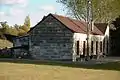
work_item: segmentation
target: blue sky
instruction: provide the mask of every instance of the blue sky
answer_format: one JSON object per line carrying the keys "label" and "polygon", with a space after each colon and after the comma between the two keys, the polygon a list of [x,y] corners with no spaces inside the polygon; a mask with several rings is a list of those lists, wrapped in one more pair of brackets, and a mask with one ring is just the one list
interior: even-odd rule
{"label": "blue sky", "polygon": [[42,18],[43,16],[48,14],[50,13],[54,13],[62,15],[66,15],[64,14],[67,12],[63,11],[63,5],[59,3],[56,2],[56,0],[0,0],[0,21],[7,21],[9,25],[19,24],[23,24],[24,22],[25,17],[28,15],[30,16],[31,20],[31,26],[33,26],[39,22]]}

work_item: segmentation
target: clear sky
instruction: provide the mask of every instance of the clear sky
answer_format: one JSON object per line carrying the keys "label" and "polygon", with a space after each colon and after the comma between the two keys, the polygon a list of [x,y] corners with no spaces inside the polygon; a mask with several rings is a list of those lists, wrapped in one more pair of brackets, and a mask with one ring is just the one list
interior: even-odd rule
{"label": "clear sky", "polygon": [[54,13],[62,15],[65,15],[65,12],[63,10],[63,6],[59,3],[55,2],[58,0],[0,0],[0,21],[7,21],[9,25],[19,24],[23,24],[24,22],[25,17],[28,15],[30,16],[31,20],[31,22],[32,26],[33,26],[41,20],[43,16],[48,14],[50,13]]}

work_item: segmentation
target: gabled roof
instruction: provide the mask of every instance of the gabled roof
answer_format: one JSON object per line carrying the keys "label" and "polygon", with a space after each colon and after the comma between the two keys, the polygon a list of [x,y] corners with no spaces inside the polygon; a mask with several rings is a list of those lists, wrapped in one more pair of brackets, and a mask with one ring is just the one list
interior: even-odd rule
{"label": "gabled roof", "polygon": [[[67,26],[65,27],[67,27],[73,31],[77,33],[85,33],[86,35],[87,29],[87,23],[86,22],[73,19],[71,19],[71,18],[58,15],[54,14],[50,14],[56,18],[65,25]],[[106,31],[107,25],[106,23],[95,23],[94,26],[94,30],[90,33],[93,34],[100,35],[104,35],[105,31]]]}
{"label": "gabled roof", "polygon": [[[69,29],[74,32],[77,33],[82,33],[86,34],[87,32],[87,23],[86,22],[73,19],[72,19],[68,17],[63,16],[54,14],[49,14],[49,15],[43,18],[35,27],[31,28],[31,31],[30,29],[29,33],[38,25],[43,21],[45,21],[43,20],[49,16],[52,16],[64,25]],[[91,33],[91,34],[100,35],[104,35],[107,27],[107,24],[105,23],[95,23],[94,25],[94,29]]]}
{"label": "gabled roof", "polygon": [[[80,27],[85,25],[83,24],[82,23],[77,21],[76,19],[76,21],[67,17],[62,16],[53,14],[50,14],[53,16],[62,23],[68,28],[74,32],[76,32],[80,33],[78,32],[82,33],[86,33],[85,29],[81,28],[83,27]],[[75,24],[75,22],[76,22],[76,23]],[[78,25],[78,23],[79,23],[79,24]]]}
{"label": "gabled roof", "polygon": [[96,23],[94,24],[104,35],[105,33],[105,32],[107,28],[108,24],[106,23]]}

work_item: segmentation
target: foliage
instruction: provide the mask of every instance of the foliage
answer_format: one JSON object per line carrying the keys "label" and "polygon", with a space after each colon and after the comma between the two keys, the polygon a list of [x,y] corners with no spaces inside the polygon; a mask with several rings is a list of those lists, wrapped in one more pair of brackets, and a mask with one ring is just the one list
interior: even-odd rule
{"label": "foliage", "polygon": [[111,30],[110,34],[111,36],[111,41],[112,47],[111,45],[112,49],[112,53],[115,53],[111,55],[120,56],[119,52],[120,48],[119,45],[120,47],[120,16],[116,18],[115,21],[112,22],[113,26],[114,24],[115,30]]}
{"label": "foliage", "polygon": [[120,16],[116,18],[112,23],[112,25],[113,23],[116,29],[120,28]]}
{"label": "foliage", "polygon": [[26,16],[24,24],[22,26],[17,24],[13,25],[14,26],[9,26],[6,21],[4,22],[0,22],[1,26],[0,31],[1,33],[0,34],[2,37],[2,34],[8,34],[17,36],[21,36],[27,33],[30,29],[30,20],[29,16]]}
{"label": "foliage", "polygon": [[[92,10],[93,14],[92,17],[93,15],[93,20],[97,22],[108,22],[116,18],[120,13],[120,1],[118,0],[91,0],[92,2]],[[67,8],[69,13],[74,17],[78,19],[82,19],[86,20],[86,13],[87,11],[86,6],[87,0],[57,0],[58,2],[63,4],[65,7],[66,8]]]}
{"label": "foliage", "polygon": [[11,28],[9,33],[8,34],[14,35],[18,36],[18,32],[19,33],[17,29],[15,28]]}
{"label": "foliage", "polygon": [[27,16],[26,16],[24,24],[25,25],[29,27],[30,27],[30,19],[29,15]]}
{"label": "foliage", "polygon": [[6,21],[4,22],[0,22],[1,24],[2,29],[1,30],[2,33],[7,33],[9,29],[9,26]]}
{"label": "foliage", "polygon": [[27,31],[26,32],[30,30],[30,17],[29,16],[30,15],[26,16],[25,21],[23,27],[22,25],[23,30]]}
{"label": "foliage", "polygon": [[26,25],[22,25],[21,27],[20,25],[20,29],[25,30],[23,31],[27,32],[31,29]]}
{"label": "foliage", "polygon": [[28,33],[23,30],[24,29],[19,29],[19,34],[17,35],[22,36],[24,35]]}

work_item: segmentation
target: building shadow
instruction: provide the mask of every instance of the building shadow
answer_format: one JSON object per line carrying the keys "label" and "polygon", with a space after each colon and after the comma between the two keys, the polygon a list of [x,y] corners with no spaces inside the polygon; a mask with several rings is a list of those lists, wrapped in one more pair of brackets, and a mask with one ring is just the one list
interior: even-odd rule
{"label": "building shadow", "polygon": [[120,71],[120,61],[106,63],[98,64],[82,64],[78,62],[74,63],[69,61],[47,61],[49,60],[45,61],[46,60],[42,61],[44,60],[40,61],[42,60],[36,60],[22,59],[0,59],[0,62],[6,62],[13,63],[28,64],[43,65],[59,66],[67,67],[78,68],[90,69],[101,70],[107,70]]}

